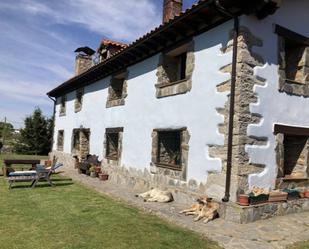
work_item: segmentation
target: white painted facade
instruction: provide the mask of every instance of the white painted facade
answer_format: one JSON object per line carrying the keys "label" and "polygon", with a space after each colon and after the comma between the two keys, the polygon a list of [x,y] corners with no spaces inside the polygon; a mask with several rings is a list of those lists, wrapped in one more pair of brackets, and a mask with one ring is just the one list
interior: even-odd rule
{"label": "white painted facade", "polygon": [[274,31],[274,25],[277,24],[304,36],[309,37],[309,30],[308,25],[309,17],[308,13],[309,7],[309,2],[305,0],[292,0],[294,1],[285,0],[275,14],[263,20],[259,21],[251,17],[242,17],[241,21],[241,25],[248,27],[250,31],[263,41],[263,47],[254,47],[253,51],[260,55],[264,59],[265,63],[262,67],[255,67],[255,75],[266,80],[264,86],[255,85],[255,91],[258,96],[258,103],[250,105],[250,112],[261,114],[263,118],[260,124],[256,125],[253,124],[248,127],[248,135],[268,138],[268,142],[266,146],[247,146],[247,151],[249,154],[251,162],[266,165],[265,170],[259,174],[254,174],[249,177],[249,186],[258,186],[266,188],[274,187],[277,174],[277,168],[275,154],[275,137],[273,133],[274,124],[281,124],[300,127],[305,127],[309,128],[309,98],[289,95],[278,91],[278,82],[279,78],[278,71],[278,36]]}
{"label": "white painted facade", "polygon": [[[226,101],[228,92],[220,94],[216,89],[217,85],[229,79],[231,75],[220,72],[221,68],[232,63],[232,52],[223,54],[221,50],[228,43],[230,32],[233,28],[233,22],[229,21],[207,32],[193,38],[194,43],[195,66],[192,78],[192,90],[185,94],[156,99],[157,68],[159,61],[159,54],[128,68],[128,88],[124,106],[106,108],[106,104],[110,77],[104,79],[85,87],[82,110],[78,114],[74,112],[75,91],[67,94],[66,115],[59,117],[60,106],[58,101],[56,108],[56,114],[54,140],[57,141],[57,130],[64,130],[64,153],[71,153],[71,138],[73,129],[81,127],[90,128],[90,153],[98,155],[102,160],[105,128],[124,127],[122,147],[121,165],[138,169],[150,169],[152,140],[150,135],[155,128],[172,128],[187,127],[190,134],[187,174],[187,181],[193,179],[206,184],[208,171],[214,171],[221,172],[222,166],[221,159],[210,158],[208,152],[208,145],[224,145],[224,136],[218,132],[218,125],[223,122],[223,117],[217,113],[216,108],[223,108]],[[309,127],[309,102],[309,98],[288,95],[278,91],[278,47],[277,36],[274,32],[273,25],[278,24],[300,34],[309,37],[308,20],[309,1],[304,0],[284,0],[279,11],[263,20],[258,20],[254,17],[242,16],[239,24],[248,28],[252,33],[263,41],[263,47],[253,47],[254,52],[262,56],[265,62],[264,67],[255,67],[255,74],[266,80],[264,86],[255,85],[255,91],[258,96],[258,103],[250,105],[251,112],[260,114],[263,118],[260,124],[253,124],[248,126],[248,135],[259,137],[268,137],[267,146],[246,146],[246,150],[249,154],[250,162],[267,165],[261,174],[253,174],[249,176],[249,184],[267,188],[274,187],[277,171],[275,156],[275,137],[273,133],[274,124],[282,124]],[[53,150],[57,150],[56,142],[53,146]]]}
{"label": "white painted facade", "polygon": [[[103,159],[103,147],[105,128],[124,127],[121,161],[122,165],[139,169],[150,169],[151,155],[151,134],[154,128],[168,128],[187,127],[191,137],[189,143],[189,156],[187,176],[187,180],[194,179],[201,182],[206,182],[207,171],[221,171],[221,160],[210,158],[208,154],[208,144],[214,144],[223,145],[224,138],[218,131],[218,124],[223,122],[223,117],[217,114],[216,107],[223,107],[227,99],[227,95],[216,91],[216,85],[229,79],[231,74],[220,72],[220,68],[232,62],[232,53],[223,54],[220,49],[228,43],[229,32],[233,27],[233,22],[228,22],[217,28],[193,38],[195,46],[195,66],[192,79],[192,90],[185,94],[156,99],[157,66],[159,62],[159,55],[154,56],[142,62],[128,68],[128,95],[125,100],[125,105],[109,108],[105,108],[110,80],[110,76],[86,87],[83,99],[82,111],[75,113],[74,108],[75,91],[67,94],[66,115],[59,117],[60,104],[56,105],[56,115],[54,140],[57,141],[57,130],[64,130],[64,153],[71,153],[71,142],[72,130],[81,126],[90,129],[90,153],[98,155]],[[53,149],[57,150],[55,142]]]}

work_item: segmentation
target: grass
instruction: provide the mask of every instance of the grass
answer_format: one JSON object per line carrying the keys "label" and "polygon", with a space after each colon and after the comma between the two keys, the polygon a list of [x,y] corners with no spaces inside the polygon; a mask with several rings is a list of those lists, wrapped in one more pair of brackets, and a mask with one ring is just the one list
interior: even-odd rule
{"label": "grass", "polygon": [[309,249],[309,241],[305,241],[307,242],[302,242],[294,244],[293,246],[289,247],[289,249]]}
{"label": "grass", "polygon": [[0,249],[51,249],[55,248],[70,249],[92,249],[103,248],[124,249],[128,248],[139,249],[158,249],[171,248],[175,249],[186,248],[206,248],[213,249],[220,248],[215,244],[202,238],[193,232],[187,231],[167,223],[154,216],[145,214],[124,204],[103,196],[78,184],[74,184],[70,179],[65,179],[58,176],[53,177],[56,187],[49,187],[43,182],[35,189],[28,189],[29,183],[19,183],[16,188],[9,191],[4,178],[0,176]]}

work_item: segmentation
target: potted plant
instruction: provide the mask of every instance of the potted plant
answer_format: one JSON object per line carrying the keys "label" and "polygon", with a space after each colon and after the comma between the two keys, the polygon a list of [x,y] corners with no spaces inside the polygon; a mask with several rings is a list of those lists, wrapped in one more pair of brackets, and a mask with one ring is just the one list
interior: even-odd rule
{"label": "potted plant", "polygon": [[103,181],[104,181],[108,180],[109,176],[107,172],[101,171],[103,172],[99,173],[99,179]]}
{"label": "potted plant", "polygon": [[95,170],[95,166],[91,166],[89,169],[90,175],[90,177],[94,178],[98,175],[97,174]]}

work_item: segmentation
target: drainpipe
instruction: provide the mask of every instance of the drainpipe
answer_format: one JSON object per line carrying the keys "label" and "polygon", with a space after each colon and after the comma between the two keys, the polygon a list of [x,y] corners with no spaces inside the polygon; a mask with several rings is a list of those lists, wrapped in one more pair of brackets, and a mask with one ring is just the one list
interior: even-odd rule
{"label": "drainpipe", "polygon": [[226,179],[225,186],[225,194],[221,201],[228,202],[230,197],[231,175],[232,170],[233,142],[233,130],[235,102],[235,91],[237,72],[237,53],[239,30],[239,18],[227,10],[221,5],[219,0],[216,0],[216,4],[217,10],[228,16],[233,17],[234,21],[233,47],[232,69],[231,76],[230,98],[230,102],[228,128],[227,161]]}
{"label": "drainpipe", "polygon": [[48,98],[52,100],[53,102],[53,119],[52,134],[51,147],[51,151],[53,150],[54,138],[55,121],[56,109],[56,99],[53,98],[48,95]]}
{"label": "drainpipe", "polygon": [[233,137],[234,119],[235,97],[235,91],[237,72],[237,53],[239,30],[239,19],[238,17],[234,17],[234,27],[233,48],[232,73],[231,78],[230,102],[229,115],[228,137],[227,159],[226,181],[225,188],[225,194],[222,200],[224,202],[228,202],[230,197],[231,174],[232,170],[232,164]]}

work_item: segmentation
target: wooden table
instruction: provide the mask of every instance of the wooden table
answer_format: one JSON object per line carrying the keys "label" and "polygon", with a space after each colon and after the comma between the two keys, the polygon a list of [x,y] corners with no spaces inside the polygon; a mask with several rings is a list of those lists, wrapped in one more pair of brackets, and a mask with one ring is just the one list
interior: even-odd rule
{"label": "wooden table", "polygon": [[7,177],[9,174],[10,170],[7,169],[12,169],[12,165],[15,164],[22,164],[31,165],[31,169],[35,169],[37,164],[40,164],[40,160],[32,160],[14,159],[4,159],[3,162],[4,162],[3,171],[3,175]]}

